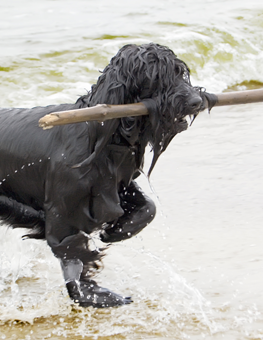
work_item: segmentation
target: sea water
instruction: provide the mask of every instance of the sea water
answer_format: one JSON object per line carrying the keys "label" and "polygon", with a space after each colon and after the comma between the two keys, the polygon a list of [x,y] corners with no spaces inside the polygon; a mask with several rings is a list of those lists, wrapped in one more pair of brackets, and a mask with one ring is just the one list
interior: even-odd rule
{"label": "sea water", "polygon": [[[22,240],[25,230],[10,230],[3,224],[0,228],[0,339],[138,339],[263,339],[263,295],[262,290],[263,232],[262,223],[263,177],[262,170],[263,126],[262,104],[215,108],[209,114],[203,111],[186,132],[176,136],[157,164],[150,181],[143,175],[138,181],[145,192],[155,200],[158,212],[154,221],[135,238],[109,247],[103,269],[96,279],[101,285],[127,296],[131,295],[134,301],[132,305],[108,309],[78,308],[68,298],[59,264],[44,241]],[[208,92],[215,92],[261,88],[263,81],[263,1],[244,1],[186,0],[182,2],[169,0],[134,1],[46,0],[39,1],[11,0],[0,4],[0,107],[26,107],[73,102],[88,91],[110,59],[124,44],[153,42],[168,46],[190,67],[192,84],[206,87]],[[146,156],[146,171],[152,155],[149,149]],[[31,167],[40,160],[31,159]],[[99,247],[100,243],[95,235],[94,241]]]}

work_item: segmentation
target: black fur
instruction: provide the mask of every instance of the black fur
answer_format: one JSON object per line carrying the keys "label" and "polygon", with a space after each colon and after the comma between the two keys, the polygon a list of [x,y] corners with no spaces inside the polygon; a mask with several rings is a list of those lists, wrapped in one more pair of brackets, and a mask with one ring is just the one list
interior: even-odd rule
{"label": "black fur", "polygon": [[[155,205],[141,190],[135,181],[143,166],[143,157],[147,144],[152,145],[153,158],[149,173],[150,174],[158,158],[176,134],[187,129],[187,123],[184,117],[190,115],[195,118],[209,97],[201,88],[191,86],[188,67],[184,62],[178,59],[169,48],[153,44],[124,46],[110,62],[88,94],[79,98],[75,104],[67,104],[29,109],[0,109],[0,216],[3,221],[15,227],[26,227],[33,231],[26,236],[46,239],[54,254],[60,260],[69,294],[73,300],[83,306],[103,307],[120,305],[132,302],[129,298],[125,298],[97,285],[91,278],[103,253],[102,251],[89,249],[90,234],[95,231],[100,231],[102,241],[109,243],[123,240],[135,235],[151,222],[155,214]],[[115,104],[142,102],[149,108],[149,116],[124,118],[107,121],[103,124],[95,122],[82,123],[63,126],[44,131],[38,127],[38,120],[48,113],[92,106],[100,103]]]}

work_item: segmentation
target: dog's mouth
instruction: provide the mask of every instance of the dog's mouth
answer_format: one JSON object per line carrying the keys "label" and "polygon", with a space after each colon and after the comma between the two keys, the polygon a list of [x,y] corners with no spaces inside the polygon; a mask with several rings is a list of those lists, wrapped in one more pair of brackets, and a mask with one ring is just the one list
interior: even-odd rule
{"label": "dog's mouth", "polygon": [[183,118],[187,121],[189,127],[190,126],[191,126],[198,115],[199,113],[199,111],[193,114],[190,114]]}
{"label": "dog's mouth", "polygon": [[194,121],[198,115],[199,112],[196,113],[192,114],[189,114],[185,116],[181,117],[177,119],[174,120],[178,122],[178,124],[179,124],[183,127],[184,125],[185,129],[186,129],[193,124]]}

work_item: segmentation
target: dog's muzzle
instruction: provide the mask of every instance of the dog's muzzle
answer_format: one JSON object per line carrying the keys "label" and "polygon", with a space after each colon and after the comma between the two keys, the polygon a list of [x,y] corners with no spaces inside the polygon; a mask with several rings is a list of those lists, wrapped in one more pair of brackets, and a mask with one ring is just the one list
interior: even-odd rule
{"label": "dog's muzzle", "polygon": [[201,110],[202,112],[203,101],[202,97],[197,94],[195,94],[185,99],[184,108],[182,113],[183,113],[179,121],[182,126],[182,131],[187,129],[187,127],[192,125],[193,122],[199,113]]}

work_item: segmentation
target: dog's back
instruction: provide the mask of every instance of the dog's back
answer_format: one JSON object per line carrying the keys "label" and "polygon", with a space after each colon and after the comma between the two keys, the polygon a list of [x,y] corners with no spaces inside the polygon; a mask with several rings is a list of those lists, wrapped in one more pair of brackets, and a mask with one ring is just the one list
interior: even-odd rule
{"label": "dog's back", "polygon": [[[60,106],[38,107],[31,109],[0,109],[0,157],[1,161],[0,166],[0,193],[14,199],[37,208],[43,208],[44,194],[44,185],[46,170],[52,153],[54,153],[53,148],[55,143],[55,139],[59,139],[59,135],[53,131],[44,131],[38,127],[38,120],[48,112],[57,110],[70,109],[73,105],[58,105]],[[59,143],[56,147],[59,148]]]}

